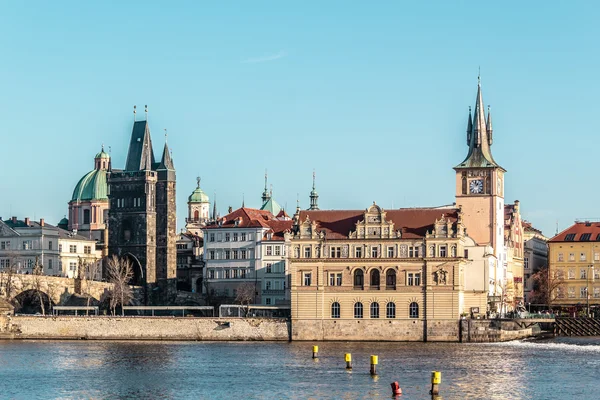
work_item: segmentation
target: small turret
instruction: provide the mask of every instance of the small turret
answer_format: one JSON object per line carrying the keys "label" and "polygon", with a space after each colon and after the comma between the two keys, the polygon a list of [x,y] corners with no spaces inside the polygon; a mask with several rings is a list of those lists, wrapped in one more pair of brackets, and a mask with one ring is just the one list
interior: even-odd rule
{"label": "small turret", "polygon": [[261,198],[262,200],[262,205],[263,205],[271,198],[271,194],[269,193],[268,186],[268,179],[267,172],[265,169],[265,184],[264,191]]}
{"label": "small turret", "polygon": [[319,210],[318,203],[318,194],[316,190],[315,181],[316,175],[314,171],[313,172],[313,183],[312,190],[310,193],[310,206],[309,210]]}

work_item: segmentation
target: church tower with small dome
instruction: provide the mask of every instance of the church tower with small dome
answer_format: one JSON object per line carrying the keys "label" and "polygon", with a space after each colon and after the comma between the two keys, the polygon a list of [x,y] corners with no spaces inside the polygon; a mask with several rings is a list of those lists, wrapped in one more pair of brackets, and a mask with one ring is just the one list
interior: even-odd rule
{"label": "church tower with small dome", "polygon": [[106,227],[106,221],[108,217],[108,210],[109,206],[107,177],[110,164],[110,156],[104,150],[104,145],[101,150],[94,158],[94,169],[87,173],[78,181],[69,204],[69,208],[68,221],[60,221],[64,223],[67,222],[68,230],[75,231],[81,235],[101,242],[103,239],[103,232]]}
{"label": "church tower with small dome", "polygon": [[188,198],[188,216],[186,219],[186,231],[193,233],[198,236],[202,237],[203,233],[202,228],[206,225],[209,220],[210,206],[209,197],[201,188],[201,178],[197,177],[197,187]]}

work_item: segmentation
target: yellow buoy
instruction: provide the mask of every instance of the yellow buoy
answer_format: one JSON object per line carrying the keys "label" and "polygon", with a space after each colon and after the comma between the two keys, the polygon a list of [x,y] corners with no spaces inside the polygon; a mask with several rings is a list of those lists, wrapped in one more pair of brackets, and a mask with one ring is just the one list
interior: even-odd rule
{"label": "yellow buoy", "polygon": [[347,362],[351,362],[352,359],[351,354],[352,353],[346,353],[345,356],[345,361]]}
{"label": "yellow buoy", "polygon": [[371,358],[371,365],[377,365],[378,363],[378,356],[376,355],[372,355]]}
{"label": "yellow buoy", "polygon": [[432,371],[431,382],[433,384],[440,384],[441,382],[441,372],[437,371]]}

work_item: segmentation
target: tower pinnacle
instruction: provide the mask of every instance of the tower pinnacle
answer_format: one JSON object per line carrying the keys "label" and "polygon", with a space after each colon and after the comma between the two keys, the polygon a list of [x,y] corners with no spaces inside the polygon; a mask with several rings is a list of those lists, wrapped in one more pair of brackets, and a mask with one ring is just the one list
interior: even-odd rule
{"label": "tower pinnacle", "polygon": [[316,178],[316,174],[314,170],[313,171],[313,183],[312,190],[310,193],[310,206],[309,210],[319,210],[318,203],[318,194],[316,190],[316,186],[315,182]]}

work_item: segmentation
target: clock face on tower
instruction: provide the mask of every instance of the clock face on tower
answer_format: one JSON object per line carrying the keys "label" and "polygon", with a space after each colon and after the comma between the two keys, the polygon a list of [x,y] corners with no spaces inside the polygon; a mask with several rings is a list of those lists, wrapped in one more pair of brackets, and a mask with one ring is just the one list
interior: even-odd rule
{"label": "clock face on tower", "polygon": [[470,190],[470,193],[475,194],[479,194],[483,193],[483,180],[479,179],[475,180],[473,180],[471,181],[469,186]]}

